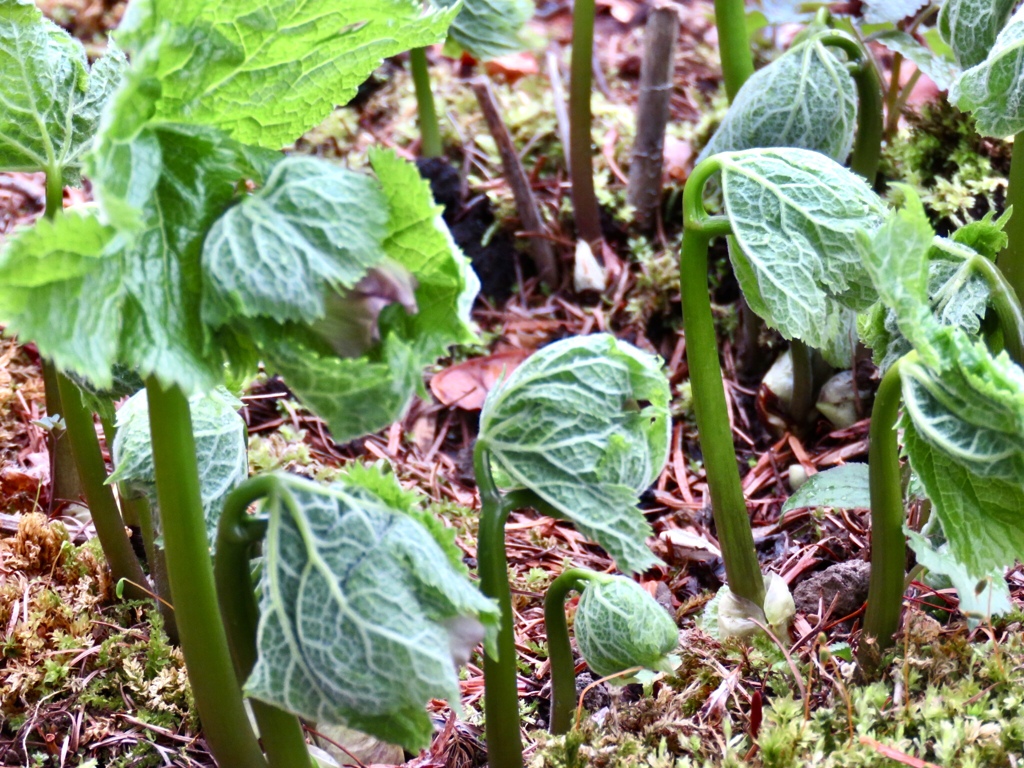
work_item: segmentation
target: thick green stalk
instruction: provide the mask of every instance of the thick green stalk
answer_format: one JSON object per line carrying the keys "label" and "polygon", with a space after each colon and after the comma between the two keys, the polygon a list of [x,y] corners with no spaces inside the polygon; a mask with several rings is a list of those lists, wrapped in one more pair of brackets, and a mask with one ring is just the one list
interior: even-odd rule
{"label": "thick green stalk", "polygon": [[556,735],[566,734],[571,729],[576,702],[575,668],[564,605],[567,596],[572,590],[582,591],[585,582],[591,579],[593,572],[577,568],[571,568],[564,571],[553,581],[546,594],[544,607],[545,625],[548,641],[548,657],[550,664],[551,683],[550,732]]}
{"label": "thick green stalk", "polygon": [[1006,276],[992,261],[976,253],[971,258],[972,267],[980,273],[986,281],[990,292],[990,300],[998,318],[1003,335],[1003,342],[1008,355],[1019,365],[1024,366],[1024,315],[1018,297]]}
{"label": "thick green stalk", "polygon": [[163,549],[157,546],[155,527],[151,508],[147,499],[143,496],[133,496],[119,485],[119,491],[122,508],[126,510],[132,509],[139,521],[139,525],[152,585],[157,599],[158,608],[164,621],[165,630],[171,642],[175,645],[180,645],[180,639],[177,628],[167,574],[166,561]]}
{"label": "thick green stalk", "polygon": [[903,529],[904,515],[900,462],[896,427],[901,400],[901,359],[891,366],[881,381],[872,410],[869,437],[870,494],[871,504],[871,567],[868,597],[858,655],[858,661],[864,673],[870,676],[877,670],[882,654],[890,645],[899,625],[904,587],[906,548]]}
{"label": "thick green stalk", "polygon": [[146,383],[158,499],[164,536],[167,567],[183,654],[200,719],[208,745],[219,765],[235,768],[265,768],[266,764],[242,703],[242,695],[229,652],[225,630],[218,606],[199,484],[199,475],[188,400],[178,387],[164,388],[151,376]]}
{"label": "thick green stalk", "polygon": [[753,56],[748,35],[745,4],[743,0],[715,0],[715,17],[718,34],[724,84],[729,101],[732,102],[743,84],[754,72]]}
{"label": "thick green stalk", "polygon": [[[77,500],[82,494],[82,485],[77,472],[70,442],[66,435],[58,431],[49,433],[47,440],[50,457],[50,473],[51,481],[50,510],[61,500]],[[41,361],[47,415],[52,417],[63,413],[56,370],[50,362],[45,359]],[[52,220],[57,212],[63,210],[63,179],[59,169],[52,169],[46,172],[45,204],[44,217]]]}
{"label": "thick green stalk", "polygon": [[790,350],[793,379],[793,385],[790,412],[796,431],[802,435],[806,430],[809,415],[814,404],[814,379],[812,361],[812,350],[803,342],[798,339],[793,339],[790,343]]}
{"label": "thick green stalk", "polygon": [[518,704],[517,673],[511,594],[508,579],[504,529],[508,516],[514,507],[510,500],[502,498],[492,478],[487,448],[483,441],[478,440],[474,450],[474,470],[481,498],[481,515],[479,525],[477,557],[481,591],[496,601],[501,612],[497,642],[497,659],[485,653],[484,664],[485,682],[486,734],[489,768],[522,768],[523,763]]}
{"label": "thick green stalk", "polygon": [[442,156],[443,150],[440,132],[440,126],[431,85],[425,48],[415,48],[410,51],[410,65],[414,84],[418,110],[418,118],[421,134],[421,156],[425,158],[434,158]]}
{"label": "thick green stalk", "polygon": [[695,412],[714,518],[725,564],[728,583],[732,592],[760,606],[764,604],[765,592],[762,573],[757,559],[749,517],[742,489],[728,415],[707,279],[708,248],[712,237],[727,234],[732,230],[727,219],[708,217],[703,206],[702,195],[705,182],[718,168],[717,160],[710,158],[694,169],[684,188],[684,229],[680,267],[682,306],[687,358]]}
{"label": "thick green stalk", "polygon": [[602,239],[599,210],[594,185],[591,150],[592,142],[592,121],[591,102],[595,8],[595,0],[576,0],[573,15],[573,37],[571,59],[569,109],[570,129],[570,171],[573,203],[578,237],[593,246]]}
{"label": "thick green stalk", "polygon": [[[272,494],[277,479],[269,475],[250,479],[232,492],[226,500],[218,526],[216,554],[214,570],[219,602],[238,680],[246,680],[257,660],[257,637],[259,612],[254,593],[250,564],[253,551],[266,534],[266,521],[249,516],[246,509],[253,503]],[[270,768],[310,768],[311,760],[300,723],[297,717],[265,702],[250,700]]]}
{"label": "thick green stalk", "polygon": [[128,538],[112,489],[106,483],[107,475],[91,412],[86,409],[76,386],[66,377],[58,373],[56,377],[67,429],[66,434],[98,537],[115,581],[126,580],[125,593],[130,599],[146,599],[149,595],[149,583]]}
{"label": "thick green stalk", "polygon": [[1007,247],[999,254],[997,264],[1018,298],[1024,296],[1024,131],[1015,135],[1006,200],[1007,207],[1013,206],[1014,214],[1007,223],[1006,230],[1008,237]]}

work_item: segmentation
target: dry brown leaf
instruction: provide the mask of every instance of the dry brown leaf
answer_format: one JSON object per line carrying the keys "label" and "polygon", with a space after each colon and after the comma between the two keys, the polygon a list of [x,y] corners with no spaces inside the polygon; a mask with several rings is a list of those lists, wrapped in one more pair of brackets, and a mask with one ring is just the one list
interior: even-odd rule
{"label": "dry brown leaf", "polygon": [[514,349],[485,357],[471,359],[440,372],[431,379],[430,389],[440,402],[447,406],[456,406],[466,411],[481,410],[488,393],[503,376],[512,372],[529,354],[524,350]]}

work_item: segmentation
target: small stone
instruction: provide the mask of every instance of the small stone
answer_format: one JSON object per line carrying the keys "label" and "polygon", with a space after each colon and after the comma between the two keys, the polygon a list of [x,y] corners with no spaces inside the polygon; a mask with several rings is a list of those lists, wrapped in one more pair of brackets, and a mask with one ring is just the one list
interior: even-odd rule
{"label": "small stone", "polygon": [[799,584],[794,590],[794,598],[798,612],[805,614],[818,614],[820,599],[823,611],[828,611],[833,599],[837,600],[830,615],[831,619],[840,619],[857,611],[867,599],[870,570],[870,563],[864,561],[856,560],[833,565],[821,572],[815,574]]}

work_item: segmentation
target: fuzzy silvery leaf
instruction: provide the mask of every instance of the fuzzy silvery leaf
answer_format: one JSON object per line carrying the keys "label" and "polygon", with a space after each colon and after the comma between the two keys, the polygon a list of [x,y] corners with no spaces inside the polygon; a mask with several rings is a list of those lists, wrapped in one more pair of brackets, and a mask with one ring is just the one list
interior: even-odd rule
{"label": "fuzzy silvery leaf", "polygon": [[444,552],[422,526],[366,488],[350,481],[323,486],[292,476],[278,475],[272,495],[263,502],[261,512],[269,521],[261,586],[258,660],[244,688],[247,694],[314,721],[345,725],[414,751],[427,746],[434,728],[425,708],[431,698],[445,698],[457,709],[460,693],[453,655],[464,653],[465,643],[480,641],[485,627],[492,637],[498,622],[498,609],[450,566]]}
{"label": "fuzzy silvery leaf", "polygon": [[336,104],[344,104],[355,95],[358,87],[386,57],[442,41],[457,10],[425,10],[420,0],[347,0],[341,3],[296,3],[285,0],[228,0],[212,3],[201,0],[138,0],[130,5],[116,39],[134,55],[150,49],[143,66],[147,78],[160,84],[152,118],[219,127],[239,141],[276,150],[286,146],[327,117]]}
{"label": "fuzzy silvery leaf", "polygon": [[752,309],[787,338],[797,338],[818,349],[833,346],[837,336],[850,332],[849,311],[861,311],[872,305],[876,295],[857,248],[857,232],[877,229],[887,211],[882,201],[861,178],[819,153],[801,149],[781,148],[721,154],[716,157],[721,169],[723,197],[738,248],[729,248],[737,277]]}
{"label": "fuzzy silvery leaf", "polygon": [[982,578],[970,574],[965,566],[954,557],[947,544],[941,543],[936,546],[926,537],[912,530],[905,529],[909,545],[914,552],[918,563],[928,569],[931,574],[945,578],[957,591],[960,612],[968,619],[969,626],[974,627],[983,622],[989,623],[993,617],[1009,614],[1013,608],[1010,592],[1001,569],[995,569]]}
{"label": "fuzzy silvery leaf", "polygon": [[869,465],[862,463],[850,463],[819,472],[811,476],[783,505],[782,512],[809,507],[828,507],[844,509],[870,508],[869,477]]}
{"label": "fuzzy silvery leaf", "polygon": [[422,387],[421,369],[444,353],[450,345],[475,341],[475,331],[469,313],[480,283],[442,221],[427,184],[413,166],[387,151],[371,152],[371,162],[387,206],[387,227],[382,246],[388,259],[408,272],[415,283],[415,313],[398,301],[380,311],[379,343],[361,357],[341,359],[319,337],[292,327],[261,334],[260,342],[269,366],[283,375],[299,398],[329,423],[334,439],[344,441],[384,428],[402,415],[414,392]]}
{"label": "fuzzy silvery leaf", "polygon": [[591,670],[601,677],[615,675],[635,667],[664,671],[671,670],[669,656],[678,644],[678,627],[667,611],[647,592],[633,580],[622,576],[603,576],[587,581],[580,598],[574,621],[574,631],[578,647]]}
{"label": "fuzzy silvery leaf", "polygon": [[235,317],[269,317],[279,322],[300,321],[308,323],[323,317],[326,290],[353,287],[368,270],[386,257],[382,246],[388,219],[387,202],[377,182],[367,175],[353,172],[317,158],[292,156],[277,163],[265,186],[223,215],[212,227],[203,245],[203,314],[206,321],[218,326]]}
{"label": "fuzzy silvery leaf", "polygon": [[854,81],[845,64],[824,45],[818,35],[794,47],[750,77],[738,92],[722,123],[698,158],[697,163],[716,153],[771,147],[798,147],[820,152],[840,162],[844,162],[851,150],[857,118],[857,96]]}
{"label": "fuzzy silvery leaf", "polygon": [[[219,388],[207,394],[193,395],[189,400],[189,405],[199,471],[200,490],[209,540],[213,544],[224,498],[248,477],[247,426],[238,412],[243,404],[225,389]],[[146,391],[142,390],[128,399],[117,412],[116,424],[117,430],[112,449],[114,471],[108,479],[108,483],[123,483],[132,491],[147,498],[156,518],[159,513]]]}
{"label": "fuzzy silvery leaf", "polygon": [[1024,7],[1016,12],[998,35],[983,61],[965,71],[950,89],[949,100],[963,111],[973,113],[978,131],[983,135],[999,138],[1014,134],[1024,129],[1024,78],[1020,75],[1024,66]]}
{"label": "fuzzy silvery leaf", "polygon": [[864,21],[870,24],[883,23],[887,22],[894,24],[916,14],[929,0],[865,0],[863,13]]}
{"label": "fuzzy silvery leaf", "polygon": [[659,360],[605,333],[556,342],[535,353],[489,393],[481,414],[479,439],[486,447],[493,463],[516,485],[530,489],[576,525],[579,530],[602,546],[624,571],[641,572],[658,561],[644,543],[652,530],[637,506],[639,493],[656,480],[668,456],[670,391]]}
{"label": "fuzzy silvery leaf", "polygon": [[1009,17],[1015,4],[1015,0],[944,0],[939,16],[938,25],[942,38],[952,49],[959,65],[963,68],[973,67],[983,62],[996,43],[996,39]]}
{"label": "fuzzy silvery leaf", "polygon": [[[536,6],[529,0],[461,0],[461,7],[449,30],[449,40],[478,60],[486,61],[522,50],[524,46],[521,37],[522,28],[532,15]],[[440,8],[449,9],[460,5],[460,0],[431,0],[431,4]]]}
{"label": "fuzzy silvery leaf", "polygon": [[94,136],[102,107],[116,86],[125,65],[125,56],[114,47],[89,69],[82,44],[43,16],[34,3],[23,0],[0,0],[0,78],[4,95],[0,102],[0,171],[44,171],[61,174],[66,184],[78,183],[81,158]]}
{"label": "fuzzy silvery leaf", "polygon": [[874,36],[873,40],[881,44],[890,50],[901,55],[913,63],[921,72],[929,77],[940,90],[947,90],[960,74],[960,69],[952,62],[933,52],[911,35],[901,30],[888,30]]}

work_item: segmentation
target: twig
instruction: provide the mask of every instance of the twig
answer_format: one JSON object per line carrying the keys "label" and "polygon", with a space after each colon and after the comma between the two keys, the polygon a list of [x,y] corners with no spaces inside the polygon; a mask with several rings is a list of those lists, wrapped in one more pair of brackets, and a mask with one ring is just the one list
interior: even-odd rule
{"label": "twig", "polygon": [[643,58],[637,114],[637,135],[630,162],[628,190],[628,203],[635,208],[636,223],[644,230],[650,230],[656,222],[656,212],[661,199],[664,138],[666,125],[669,117],[669,104],[672,88],[675,46],[679,30],[679,18],[674,5],[664,5],[651,10],[645,29]]}
{"label": "twig", "polygon": [[[506,178],[513,194],[518,214],[524,229],[531,232],[544,232],[546,228],[540,215],[538,205],[510,135],[501,115],[500,110],[489,81],[484,77],[477,77],[470,82],[490,131],[498,148]],[[534,237],[529,240],[530,253],[542,281],[555,289],[558,285],[558,264],[550,242],[544,238]]]}

